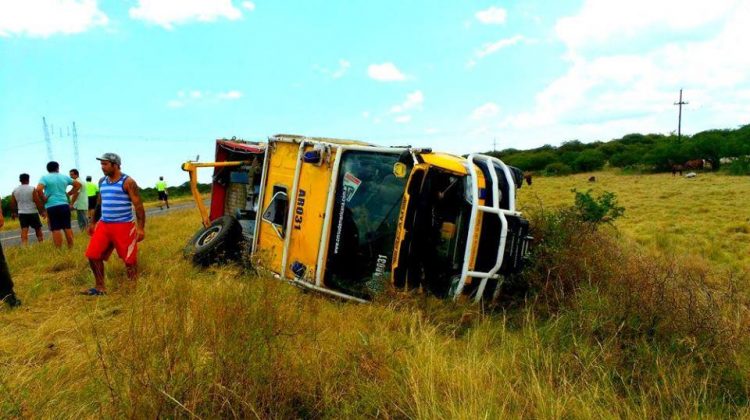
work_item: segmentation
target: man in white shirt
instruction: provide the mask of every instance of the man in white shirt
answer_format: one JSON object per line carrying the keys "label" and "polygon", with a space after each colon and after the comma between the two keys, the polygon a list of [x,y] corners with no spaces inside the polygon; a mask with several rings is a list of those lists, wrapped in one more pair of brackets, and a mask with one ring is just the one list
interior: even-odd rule
{"label": "man in white shirt", "polygon": [[89,207],[88,202],[88,198],[86,193],[87,183],[80,179],[79,171],[76,169],[71,169],[69,173],[70,177],[74,180],[78,180],[81,184],[80,191],[76,200],[70,204],[72,210],[76,211],[77,220],[80,231],[82,232],[86,230],[88,223],[88,211]]}
{"label": "man in white shirt", "polygon": [[19,176],[21,184],[13,192],[11,198],[11,203],[12,219],[18,217],[21,228],[21,238],[22,246],[28,245],[28,236],[29,228],[34,229],[38,242],[42,242],[44,238],[40,216],[41,213],[45,217],[45,210],[36,190],[33,186],[29,185],[29,175],[24,173]]}

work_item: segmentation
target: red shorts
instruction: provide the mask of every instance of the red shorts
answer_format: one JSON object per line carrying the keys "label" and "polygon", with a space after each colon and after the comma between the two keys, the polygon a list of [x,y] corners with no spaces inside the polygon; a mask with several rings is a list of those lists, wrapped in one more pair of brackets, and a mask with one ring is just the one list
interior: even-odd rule
{"label": "red shorts", "polygon": [[97,260],[107,260],[111,254],[113,250],[116,250],[119,257],[124,261],[126,265],[135,265],[137,262],[137,237],[136,226],[134,222],[112,223],[107,223],[99,221],[96,225],[85,254],[87,258]]}

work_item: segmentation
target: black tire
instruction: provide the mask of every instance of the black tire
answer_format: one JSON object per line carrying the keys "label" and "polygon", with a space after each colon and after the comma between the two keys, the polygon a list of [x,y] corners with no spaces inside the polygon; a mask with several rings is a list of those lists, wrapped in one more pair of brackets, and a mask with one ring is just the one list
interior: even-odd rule
{"label": "black tire", "polygon": [[243,236],[241,226],[236,218],[230,216],[224,216],[216,220],[207,228],[200,229],[190,240],[184,250],[185,257],[191,259],[195,265],[206,266],[214,263],[218,263],[234,259],[242,255],[243,248],[240,243]]}

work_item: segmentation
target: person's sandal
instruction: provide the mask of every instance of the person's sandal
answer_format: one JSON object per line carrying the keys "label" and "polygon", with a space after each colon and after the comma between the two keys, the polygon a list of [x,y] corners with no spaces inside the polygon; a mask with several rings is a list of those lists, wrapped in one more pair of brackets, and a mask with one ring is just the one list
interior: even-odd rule
{"label": "person's sandal", "polygon": [[81,294],[89,296],[102,296],[106,294],[106,292],[100,290],[95,288],[90,288],[90,289],[82,291]]}

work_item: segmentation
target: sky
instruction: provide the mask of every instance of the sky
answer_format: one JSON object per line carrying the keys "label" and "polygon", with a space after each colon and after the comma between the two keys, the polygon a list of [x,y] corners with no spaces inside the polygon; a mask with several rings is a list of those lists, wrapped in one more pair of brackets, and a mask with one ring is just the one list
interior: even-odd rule
{"label": "sky", "polygon": [[[750,2],[738,0],[686,1],[678,0],[464,1],[252,0],[0,0],[0,195],[8,195],[21,172],[31,173],[33,183],[44,173],[48,155],[41,118],[45,117],[52,131],[52,156],[66,170],[76,166],[70,125],[77,124],[81,175],[101,175],[95,157],[107,151],[122,155],[123,170],[145,187],[153,185],[161,174],[172,186],[188,180],[179,165],[189,159],[212,160],[215,138],[261,140],[278,133],[357,139],[381,145],[412,145],[460,154],[507,148],[529,148],[571,140],[605,141],[631,133],[669,133],[676,130],[678,90],[684,89],[683,133],[690,134],[712,128],[735,128],[750,122]],[[206,170],[200,180],[211,179]]]}

